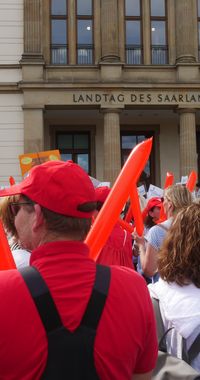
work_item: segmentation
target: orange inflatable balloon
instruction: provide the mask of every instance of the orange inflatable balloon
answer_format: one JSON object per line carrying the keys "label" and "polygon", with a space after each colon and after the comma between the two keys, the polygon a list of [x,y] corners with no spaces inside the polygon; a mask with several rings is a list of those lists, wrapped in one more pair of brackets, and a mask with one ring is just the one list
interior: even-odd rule
{"label": "orange inflatable balloon", "polygon": [[98,255],[105,244],[113,228],[119,217],[121,211],[130,194],[130,190],[134,183],[136,183],[141,173],[145,166],[150,154],[152,146],[152,137],[135,146],[124,165],[120,173],[96,219],[90,231],[89,232],[85,242],[89,246],[90,250],[90,255],[93,259],[97,259]]}
{"label": "orange inflatable balloon", "polygon": [[164,188],[165,189],[172,185],[173,185],[174,180],[174,176],[173,173],[169,172],[167,172],[165,181]]}
{"label": "orange inflatable balloon", "polygon": [[10,249],[6,235],[4,229],[1,219],[0,222],[0,270],[12,269],[16,269],[16,266],[11,252]]}
{"label": "orange inflatable balloon", "polygon": [[10,186],[15,185],[15,181],[13,177],[11,176],[10,175],[9,180]]}
{"label": "orange inflatable balloon", "polygon": [[135,183],[130,190],[130,194],[132,209],[132,213],[134,218],[134,222],[137,234],[140,236],[142,236],[144,229],[144,227],[142,215],[139,200],[137,188]]}
{"label": "orange inflatable balloon", "polygon": [[133,216],[132,211],[132,206],[131,203],[128,209],[127,213],[125,217],[125,221],[128,223],[130,223],[131,220]]}
{"label": "orange inflatable balloon", "polygon": [[197,173],[195,171],[191,171],[191,172],[188,179],[186,186],[189,191],[192,192],[193,192],[197,181]]}
{"label": "orange inflatable balloon", "polygon": [[128,223],[124,220],[120,218],[119,217],[118,221],[121,227],[127,231],[131,233],[134,231],[134,226]]}

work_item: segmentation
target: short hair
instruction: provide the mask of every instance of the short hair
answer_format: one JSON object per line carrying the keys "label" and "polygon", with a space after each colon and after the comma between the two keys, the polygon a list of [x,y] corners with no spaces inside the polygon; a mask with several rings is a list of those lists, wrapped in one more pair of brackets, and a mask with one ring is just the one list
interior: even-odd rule
{"label": "short hair", "polygon": [[[50,210],[40,205],[45,221],[47,229],[52,232],[63,236],[67,238],[68,236],[71,240],[84,241],[89,231],[91,226],[92,220],[91,218],[80,218],[68,216],[63,215]],[[90,212],[92,210],[96,209],[96,202],[89,202],[79,206],[79,210],[86,212]],[[32,202],[32,205],[27,205],[27,211],[31,212],[33,210],[34,202],[29,199],[28,197],[23,195],[23,198],[28,201]]]}
{"label": "short hair", "polygon": [[181,210],[176,216],[171,227],[168,232],[160,251],[158,254],[158,270],[162,279],[168,282],[175,282],[181,286],[192,283],[197,287],[200,288],[200,205],[194,203],[189,206]]}
{"label": "short hair", "polygon": [[175,214],[184,207],[186,207],[192,203],[192,196],[191,192],[187,189],[185,185],[179,184],[175,184],[165,189],[164,193],[164,197],[166,197],[173,205],[173,214]]}
{"label": "short hair", "polygon": [[91,225],[91,218],[80,218],[67,216],[59,214],[56,213],[52,211],[41,206],[41,208],[46,224],[48,231],[51,231],[70,238],[71,239],[79,241],[83,241],[86,237],[90,229]]}

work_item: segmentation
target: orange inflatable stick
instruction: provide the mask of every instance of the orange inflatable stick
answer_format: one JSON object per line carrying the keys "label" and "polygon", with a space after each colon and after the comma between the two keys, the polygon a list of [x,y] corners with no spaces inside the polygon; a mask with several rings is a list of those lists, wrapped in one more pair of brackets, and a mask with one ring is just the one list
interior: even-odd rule
{"label": "orange inflatable stick", "polygon": [[186,186],[189,191],[192,192],[193,192],[197,181],[197,173],[195,171],[191,171],[191,172],[188,179]]}
{"label": "orange inflatable stick", "polygon": [[11,252],[10,249],[6,235],[4,229],[1,219],[0,222],[0,270],[15,269],[16,269],[16,266]]}
{"label": "orange inflatable stick", "polygon": [[10,186],[15,185],[15,181],[13,177],[11,176],[10,175],[9,180]]}
{"label": "orange inflatable stick", "polygon": [[132,206],[130,203],[130,205],[127,212],[125,217],[125,221],[128,223],[130,223],[131,220],[133,216],[132,211]]}
{"label": "orange inflatable stick", "polygon": [[165,189],[172,185],[173,185],[174,180],[174,176],[173,173],[169,172],[167,172],[165,181],[164,188]]}
{"label": "orange inflatable stick", "polygon": [[118,221],[121,227],[127,231],[131,233],[134,231],[134,226],[128,223],[124,220],[120,218],[119,217]]}
{"label": "orange inflatable stick", "polygon": [[118,219],[122,209],[130,194],[130,190],[134,183],[136,184],[139,177],[141,173],[145,166],[150,154],[152,146],[152,137],[135,146],[124,165],[103,206],[98,214],[93,225],[88,234],[85,242],[89,246],[90,250],[90,258],[97,259],[98,255],[105,244],[114,226]]}
{"label": "orange inflatable stick", "polygon": [[135,183],[131,188],[130,190],[130,194],[132,209],[132,213],[134,218],[134,222],[137,234],[140,236],[142,236],[144,229],[144,227],[142,215],[139,200],[137,188]]}

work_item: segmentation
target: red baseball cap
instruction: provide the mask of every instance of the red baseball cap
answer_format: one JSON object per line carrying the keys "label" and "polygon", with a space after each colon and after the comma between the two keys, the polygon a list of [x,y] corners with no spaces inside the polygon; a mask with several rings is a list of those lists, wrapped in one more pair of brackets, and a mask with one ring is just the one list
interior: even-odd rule
{"label": "red baseball cap", "polygon": [[89,202],[96,202],[95,195],[95,189],[89,177],[83,169],[78,165],[70,161],[65,162],[61,161],[48,161],[31,169],[27,177],[20,183],[0,191],[0,197],[21,194],[26,196],[36,203],[58,214],[80,218],[90,218],[94,211],[87,212],[78,210],[78,206],[82,205]]}
{"label": "red baseball cap", "polygon": [[150,210],[151,210],[155,207],[157,207],[161,208],[162,204],[162,199],[158,197],[152,197],[148,202],[142,213],[143,219],[145,219],[145,218]]}
{"label": "red baseball cap", "polygon": [[99,202],[104,203],[111,189],[109,187],[105,186],[102,186],[95,188],[96,202]]}

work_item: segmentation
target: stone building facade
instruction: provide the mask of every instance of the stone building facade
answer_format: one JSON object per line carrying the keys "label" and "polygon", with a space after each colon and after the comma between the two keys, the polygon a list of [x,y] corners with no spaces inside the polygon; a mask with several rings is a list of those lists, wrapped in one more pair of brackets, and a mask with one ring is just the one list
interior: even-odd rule
{"label": "stone building facade", "polygon": [[60,148],[63,159],[71,158],[79,163],[93,176],[102,181],[114,181],[133,146],[149,136],[153,136],[154,142],[150,159],[143,173],[141,182],[152,183],[162,187],[167,170],[173,172],[177,181],[192,170],[198,170],[200,147],[200,92],[199,45],[200,1],[193,0],[49,0],[8,0],[0,3],[0,28],[1,32],[0,46],[0,184],[7,182],[9,174],[20,180],[19,154]]}

